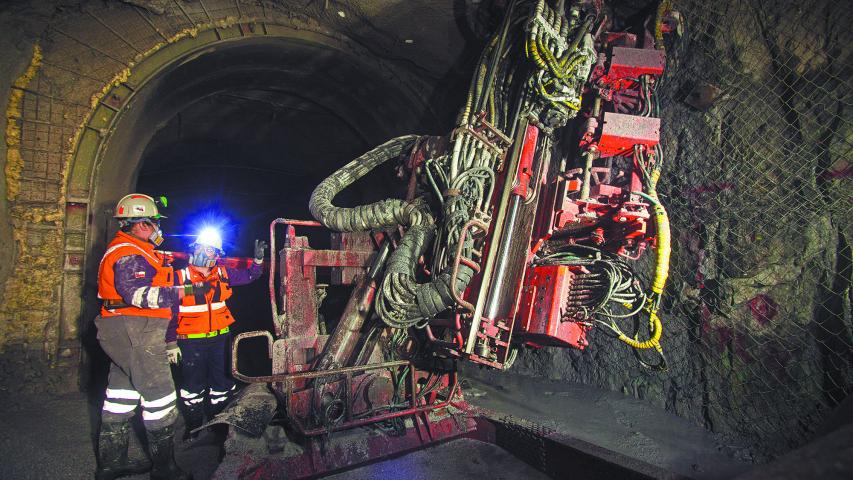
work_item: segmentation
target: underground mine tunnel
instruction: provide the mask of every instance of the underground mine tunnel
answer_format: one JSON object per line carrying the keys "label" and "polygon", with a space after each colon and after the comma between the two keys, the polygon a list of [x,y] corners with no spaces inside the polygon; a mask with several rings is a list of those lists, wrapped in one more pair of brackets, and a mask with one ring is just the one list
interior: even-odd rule
{"label": "underground mine tunnel", "polygon": [[[122,439],[129,441],[129,457],[151,459],[151,478],[230,478],[772,478],[853,478],[853,325],[851,321],[852,126],[851,8],[844,3],[776,1],[367,0],[363,1],[203,0],[11,0],[0,5],[0,105],[4,106],[0,198],[0,478],[114,478],[125,473]],[[216,345],[222,358],[203,357],[212,370],[224,364],[237,387],[192,384],[202,345]],[[167,367],[174,344],[162,334],[174,314],[182,359]],[[203,280],[175,285],[172,276],[191,269]],[[144,229],[158,223],[165,240],[155,247]],[[194,398],[206,398],[204,423],[196,423]],[[120,279],[122,257],[143,262]],[[153,293],[121,294],[120,281]],[[244,286],[237,280],[249,269],[260,276]],[[144,352],[147,360],[124,360],[124,352]],[[148,478],[144,464],[126,478]],[[137,245],[113,250],[114,238]],[[214,226],[221,240],[200,234]],[[117,324],[127,333],[107,338]]]}

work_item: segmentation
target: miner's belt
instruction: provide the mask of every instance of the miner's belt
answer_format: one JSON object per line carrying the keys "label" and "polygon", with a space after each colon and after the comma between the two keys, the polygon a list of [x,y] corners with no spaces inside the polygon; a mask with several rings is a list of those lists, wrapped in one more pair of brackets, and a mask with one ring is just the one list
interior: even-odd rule
{"label": "miner's belt", "polygon": [[179,312],[184,313],[199,313],[222,309],[226,306],[226,302],[215,302],[210,304],[192,305],[187,306],[183,305],[179,305]]}
{"label": "miner's belt", "polygon": [[218,336],[218,335],[227,333],[230,331],[230,327],[226,327],[219,330],[204,333],[184,334],[178,334],[177,337],[179,339],[188,339],[209,338]]}
{"label": "miner's belt", "polygon": [[111,310],[121,308],[126,308],[132,306],[120,300],[107,300],[102,301],[104,306],[107,310]]}

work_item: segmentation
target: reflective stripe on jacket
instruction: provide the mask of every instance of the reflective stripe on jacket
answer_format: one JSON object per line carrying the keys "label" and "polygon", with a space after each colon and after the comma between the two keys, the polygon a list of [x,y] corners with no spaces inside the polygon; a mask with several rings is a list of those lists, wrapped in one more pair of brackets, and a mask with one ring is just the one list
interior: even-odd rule
{"label": "reflective stripe on jacket", "polygon": [[205,295],[198,294],[188,295],[183,298],[178,310],[178,322],[177,333],[183,335],[210,332],[224,328],[234,322],[233,317],[225,302],[232,294],[229,279],[225,267],[221,266],[212,267],[209,273],[205,278],[194,266],[189,266],[176,272],[176,284],[183,285],[201,282],[210,282],[213,288]]}
{"label": "reflective stripe on jacket", "polygon": [[100,299],[125,306],[113,308],[108,308],[107,302],[101,307],[101,316],[108,317],[123,315],[144,316],[162,318],[170,318],[172,314],[170,305],[166,305],[162,308],[144,308],[135,305],[159,305],[162,296],[159,288],[148,288],[147,292],[141,288],[137,290],[141,294],[145,294],[146,298],[136,301],[126,302],[116,289],[115,266],[120,259],[127,256],[139,256],[145,259],[156,272],[150,282],[142,280],[149,287],[173,287],[172,268],[163,265],[163,257],[154,250],[154,246],[148,242],[140,240],[126,233],[119,231],[108,246],[99,266],[98,281],[98,295]]}

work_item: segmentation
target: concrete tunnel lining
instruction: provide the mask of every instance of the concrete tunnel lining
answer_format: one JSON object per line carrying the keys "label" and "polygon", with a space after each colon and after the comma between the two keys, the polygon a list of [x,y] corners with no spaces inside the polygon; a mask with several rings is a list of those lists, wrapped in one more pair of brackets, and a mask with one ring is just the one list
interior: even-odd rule
{"label": "concrete tunnel lining", "polygon": [[[261,88],[288,96],[287,90],[299,91],[302,97],[333,111],[359,133],[367,144],[383,140],[399,131],[415,129],[414,122],[408,114],[417,100],[404,94],[397,85],[379,81],[354,63],[337,61],[342,57],[314,44],[284,41],[249,40],[211,49],[189,61],[175,60],[179,65],[161,74],[134,94],[127,108],[115,122],[115,126],[105,141],[105,147],[98,157],[97,186],[99,199],[116,196],[110,190],[127,191],[135,182],[143,151],[159,128],[180,111],[205,98],[219,93]],[[287,56],[295,53],[297,58],[313,58],[314,62],[305,62],[298,70],[279,68],[279,59],[274,58],[265,65],[257,61],[276,51]],[[350,83],[376,86],[351,97],[346,84]],[[327,136],[326,132],[318,131],[317,141]],[[320,59],[317,51],[326,52]],[[396,123],[390,124],[387,119],[393,119]]]}
{"label": "concrete tunnel lining", "polygon": [[[116,116],[95,158],[96,166],[92,179],[93,200],[89,213],[99,219],[90,224],[88,235],[91,254],[87,262],[84,300],[86,304],[80,327],[85,332],[87,320],[96,314],[95,282],[98,254],[103,250],[110,225],[109,214],[115,201],[127,192],[134,190],[150,143],[175,115],[203,101],[224,93],[262,91],[283,101],[297,98],[331,114],[361,142],[354,150],[359,152],[392,136],[407,132],[435,128],[435,120],[421,98],[413,95],[414,86],[391,81],[361,56],[324,44],[299,38],[254,37],[249,39],[221,40],[179,56],[139,86]],[[291,164],[303,174],[326,174],[349,159],[331,158],[313,158]],[[315,137],[303,139],[306,146],[336,140],[336,133],[317,124]],[[411,112],[426,112],[426,120],[414,117]],[[235,159],[235,163],[252,164],[253,159]],[[221,118],[222,122],[239,122],[240,119]],[[300,121],[298,117],[288,121]]]}
{"label": "concrete tunnel lining", "polygon": [[[150,10],[143,6],[117,2],[82,2],[78,10],[48,3],[10,5],[9,15],[0,16],[4,28],[0,41],[14,43],[0,63],[9,69],[6,141],[0,147],[5,162],[7,202],[0,209],[0,221],[9,227],[0,231],[11,247],[2,251],[10,270],[0,270],[0,291],[4,308],[0,334],[0,365],[18,365],[22,358],[31,359],[19,367],[29,372],[20,378],[45,377],[39,384],[18,381],[17,376],[2,375],[15,389],[65,391],[87,385],[84,368],[80,368],[89,323],[95,314],[92,258],[101,254],[105,229],[99,222],[105,208],[111,207],[107,189],[109,165],[103,161],[111,145],[119,144],[118,130],[134,111],[147,84],[182,62],[192,62],[228,44],[287,42],[308,45],[334,56],[360,78],[369,78],[377,102],[389,104],[391,109],[383,113],[393,134],[439,132],[454,113],[442,105],[455,89],[441,88],[466,79],[454,61],[462,43],[453,19],[427,8],[433,27],[443,33],[441,43],[424,42],[415,34],[415,44],[401,44],[382,32],[360,30],[350,21],[360,10],[355,6],[341,7],[348,12],[345,22],[335,11],[323,13],[320,7],[207,0],[204,9],[198,4]],[[367,90],[334,88],[333,92],[358,96],[371,95]],[[369,126],[364,111],[356,108],[355,126]],[[400,11],[421,10],[425,5],[413,3]],[[124,168],[136,171],[139,166],[123,158]],[[370,142],[384,141],[389,135],[379,135]],[[400,119],[390,113],[407,109]],[[22,23],[19,15],[36,15]],[[330,81],[347,82],[346,74]],[[410,24],[424,19],[406,16]],[[133,185],[134,180],[121,179],[124,185]]]}

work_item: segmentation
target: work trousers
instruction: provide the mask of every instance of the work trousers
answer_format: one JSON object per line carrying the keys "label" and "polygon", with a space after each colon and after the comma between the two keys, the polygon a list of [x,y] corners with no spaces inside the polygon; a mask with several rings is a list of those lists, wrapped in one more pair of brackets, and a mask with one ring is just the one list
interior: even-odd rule
{"label": "work trousers", "polygon": [[188,339],[178,339],[178,345],[181,351],[181,362],[182,382],[180,391],[181,397],[188,411],[199,411],[203,406],[206,396],[210,405],[207,412],[209,418],[218,413],[224,408],[235,387],[235,383],[230,375],[231,332],[208,338]]}
{"label": "work trousers", "polygon": [[159,430],[174,423],[177,417],[176,394],[166,350],[165,335],[170,319],[162,318],[123,315],[112,317],[96,317],[97,337],[101,346],[111,360],[108,384],[102,414],[102,422],[128,422],[141,400],[143,423],[148,431]]}

